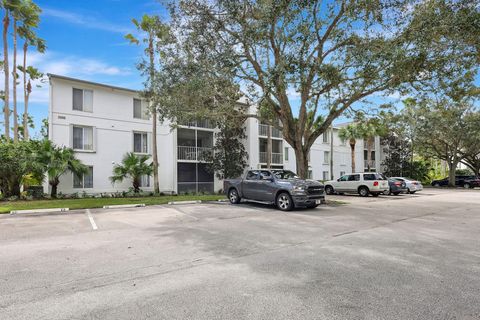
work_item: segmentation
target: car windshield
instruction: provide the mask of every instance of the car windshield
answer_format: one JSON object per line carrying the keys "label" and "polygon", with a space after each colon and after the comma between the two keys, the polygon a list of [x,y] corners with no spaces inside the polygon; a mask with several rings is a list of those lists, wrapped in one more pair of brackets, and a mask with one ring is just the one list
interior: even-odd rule
{"label": "car windshield", "polygon": [[279,179],[294,179],[299,178],[296,174],[291,171],[287,170],[275,170],[277,171],[272,171],[276,178]]}

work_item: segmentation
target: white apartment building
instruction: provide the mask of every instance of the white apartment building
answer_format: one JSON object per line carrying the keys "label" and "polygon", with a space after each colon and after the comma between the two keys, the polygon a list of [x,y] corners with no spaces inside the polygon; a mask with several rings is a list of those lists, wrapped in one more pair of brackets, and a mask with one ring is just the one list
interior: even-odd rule
{"label": "white apartment building", "polygon": [[[140,154],[151,154],[152,146],[152,128],[145,103],[140,99],[137,91],[98,83],[49,74],[50,86],[49,121],[49,140],[60,146],[67,146],[74,149],[78,158],[91,170],[80,179],[68,172],[61,177],[58,190],[65,194],[78,192],[97,193],[106,193],[129,190],[132,181],[126,181],[112,185],[109,179],[115,164],[121,163],[123,157],[128,151]],[[168,122],[157,125],[157,144],[158,150],[160,191],[166,193],[199,192],[216,192],[222,188],[222,182],[217,179],[214,174],[208,171],[201,157],[205,152],[209,152],[214,144],[215,128],[207,121],[195,121],[173,130]],[[333,154],[331,150],[331,137],[330,133],[320,137],[313,145],[310,156],[310,174],[312,179],[321,180],[330,179],[330,162],[333,156],[333,174],[334,178],[351,171],[350,147],[338,138],[338,127],[333,127]],[[266,167],[267,126],[252,118],[246,121],[247,142],[246,147],[249,154],[248,164],[250,168]],[[295,171],[295,156],[292,148],[282,139],[281,132],[272,128],[272,167],[289,169]],[[365,164],[366,154],[363,141],[358,141],[356,148],[356,171],[362,171],[361,167]],[[153,177],[143,177],[141,190],[148,191],[152,190]],[[380,141],[376,138],[372,159],[382,159]],[[380,161],[373,161],[372,166],[380,172]]]}

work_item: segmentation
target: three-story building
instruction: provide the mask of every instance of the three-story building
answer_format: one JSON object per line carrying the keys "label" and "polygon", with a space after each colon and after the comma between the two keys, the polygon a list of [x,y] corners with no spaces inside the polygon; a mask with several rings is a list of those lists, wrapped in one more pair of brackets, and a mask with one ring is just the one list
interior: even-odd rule
{"label": "three-story building", "polygon": [[[140,97],[138,91],[114,86],[49,74],[50,86],[49,121],[49,139],[56,144],[73,148],[81,161],[89,167],[88,173],[79,178],[70,173],[65,174],[60,178],[59,191],[65,194],[78,192],[97,193],[106,193],[129,190],[131,182],[126,180],[121,183],[112,184],[109,178],[115,165],[121,163],[123,156],[129,152],[150,155],[152,150],[152,123],[147,111],[147,105]],[[182,124],[174,128],[167,122],[157,124],[157,147],[158,151],[160,192],[167,193],[202,192],[214,192],[222,189],[222,184],[209,169],[204,160],[206,154],[211,153],[215,140],[215,127],[205,119]],[[250,117],[245,123],[247,137],[245,144],[249,154],[248,167],[253,168],[263,168],[267,166],[269,129],[272,142],[271,168],[283,168],[295,171],[295,155],[292,149],[282,137],[281,131]],[[329,132],[319,138],[312,147],[310,155],[310,175],[313,179],[326,180],[351,171],[350,147],[338,138],[338,127],[333,127],[333,135]],[[357,171],[363,171],[362,165],[367,166],[364,142],[359,140],[356,147]],[[380,141],[376,137],[371,167],[379,171],[381,155]],[[142,177],[141,188],[146,191],[153,191],[153,177]]]}

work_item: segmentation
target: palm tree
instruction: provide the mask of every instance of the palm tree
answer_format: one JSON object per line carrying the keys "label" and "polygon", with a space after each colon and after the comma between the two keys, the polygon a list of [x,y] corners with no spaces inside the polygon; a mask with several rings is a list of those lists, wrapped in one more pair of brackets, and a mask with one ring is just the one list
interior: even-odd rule
{"label": "palm tree", "polygon": [[81,161],[76,158],[75,153],[71,148],[55,146],[50,140],[43,140],[39,149],[37,159],[37,165],[40,166],[47,175],[49,184],[51,187],[51,197],[56,199],[58,185],[60,181],[59,179],[65,172],[69,171],[78,176],[86,173],[88,169]]}
{"label": "palm tree", "polygon": [[131,179],[135,194],[140,191],[140,183],[142,176],[151,176],[153,169],[153,164],[148,164],[147,162],[150,156],[146,155],[136,155],[133,151],[125,154],[122,160],[122,163],[114,166],[113,171],[113,176],[109,177],[112,183],[121,182],[125,179]]}
{"label": "palm tree", "polygon": [[5,87],[4,92],[4,107],[3,109],[4,115],[5,137],[8,142],[10,138],[10,120],[9,97],[9,72],[8,49],[8,33],[10,22],[10,13],[15,7],[14,3],[8,0],[2,0],[0,3],[1,7],[5,12],[3,20],[3,55],[4,53],[3,62],[3,66],[5,79],[4,83]]}
{"label": "palm tree", "polygon": [[[46,48],[45,41],[42,39],[37,37],[32,29],[38,27],[41,10],[32,0],[24,0],[21,10],[22,20],[22,24],[18,29],[18,33],[21,38],[24,39],[23,50],[23,65],[18,67],[18,68],[23,74],[24,104],[23,123],[24,137],[25,141],[29,139],[28,126],[28,99],[31,92],[31,81],[41,78],[43,75],[38,72],[39,71],[31,67],[27,67],[26,62],[28,47],[32,46],[36,47],[38,52],[44,53]],[[27,73],[30,79],[27,81]]]}
{"label": "palm tree", "polygon": [[[148,58],[148,62],[145,67],[148,78],[144,94],[150,104],[150,108],[152,119],[152,147],[154,186],[154,192],[159,193],[158,163],[157,140],[157,107],[155,103],[154,95],[155,77],[156,73],[155,64],[155,47],[168,36],[168,27],[161,22],[159,17],[154,15],[150,16],[145,14],[140,21],[133,19],[132,20],[137,30],[147,34],[143,41],[147,45],[145,52]],[[141,42],[131,34],[127,34],[125,38],[134,44],[138,44]]]}
{"label": "palm tree", "polygon": [[29,140],[28,125],[29,119],[28,112],[28,108],[29,98],[32,91],[32,82],[39,79],[43,79],[44,74],[40,72],[35,68],[29,65],[25,70],[24,66],[18,66],[18,69],[23,73],[24,87],[24,102],[23,125],[23,135],[25,140]]}
{"label": "palm tree", "polygon": [[344,141],[349,141],[349,143],[351,150],[351,157],[352,173],[356,172],[355,171],[355,150],[356,140],[362,138],[361,129],[360,131],[359,125],[355,123],[351,123],[346,126],[341,128],[339,131],[339,137]]}

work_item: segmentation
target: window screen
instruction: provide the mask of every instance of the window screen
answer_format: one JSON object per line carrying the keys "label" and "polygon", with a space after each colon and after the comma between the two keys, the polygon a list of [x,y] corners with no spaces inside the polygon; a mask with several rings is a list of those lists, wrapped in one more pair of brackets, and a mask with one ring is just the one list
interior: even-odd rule
{"label": "window screen", "polygon": [[79,89],[73,88],[73,110],[83,111],[83,90]]}

